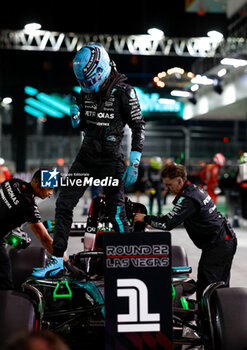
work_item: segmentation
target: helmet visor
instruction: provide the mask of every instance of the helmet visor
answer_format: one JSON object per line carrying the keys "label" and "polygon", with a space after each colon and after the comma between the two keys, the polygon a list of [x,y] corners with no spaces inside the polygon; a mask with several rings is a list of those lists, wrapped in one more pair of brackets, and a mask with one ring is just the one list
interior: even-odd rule
{"label": "helmet visor", "polygon": [[102,75],[102,71],[99,67],[98,70],[96,74],[94,76],[87,79],[78,79],[78,80],[80,84],[83,88],[88,89],[92,88],[94,85],[100,81]]}

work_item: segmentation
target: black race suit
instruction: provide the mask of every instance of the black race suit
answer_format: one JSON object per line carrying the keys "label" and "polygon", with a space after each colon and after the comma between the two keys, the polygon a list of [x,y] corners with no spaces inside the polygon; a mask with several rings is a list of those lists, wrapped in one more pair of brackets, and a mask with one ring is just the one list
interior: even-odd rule
{"label": "black race suit", "polygon": [[124,83],[125,77],[118,73],[113,73],[105,89],[98,94],[89,94],[81,93],[79,97],[80,113],[80,128],[84,133],[84,139],[78,154],[69,171],[71,175],[70,178],[82,179],[83,186],[78,186],[62,187],[56,203],[55,228],[55,232],[53,246],[54,256],[62,256],[67,247],[67,243],[73,216],[73,209],[76,205],[88,186],[84,181],[85,177],[93,177],[97,179],[103,179],[111,177],[119,181],[118,186],[104,186],[103,190],[106,197],[107,212],[112,223],[115,232],[120,232],[129,231],[129,227],[125,212],[124,189],[122,178],[126,167],[124,161],[121,144],[124,132],[124,128],[126,124],[131,128],[132,134],[132,141],[131,150],[141,152],[143,147],[145,128],[145,123],[142,116],[138,100],[134,89],[129,85]]}
{"label": "black race suit", "polygon": [[203,291],[209,284],[218,281],[224,281],[227,287],[229,285],[231,264],[237,245],[237,241],[234,232],[227,221],[217,209],[211,197],[202,189],[197,186],[186,181],[182,189],[173,202],[175,208],[166,215],[158,217],[150,216],[145,216],[145,222],[156,228],[166,230],[170,230],[183,223],[186,230],[195,245],[202,250],[202,252],[198,268],[197,291],[197,298],[200,299]]}
{"label": "black race suit", "polygon": [[0,290],[7,289],[12,289],[12,282],[10,264],[9,258],[5,249],[4,236],[26,222],[33,223],[41,222],[41,217],[37,206],[34,199],[35,195],[31,184],[18,179],[13,179],[13,178],[3,182],[0,186],[0,260]]}
{"label": "black race suit", "polygon": [[[107,228],[110,222],[107,212],[106,207],[106,203],[105,198],[101,196],[97,196],[92,200],[88,214],[86,228],[85,232],[92,234],[97,234],[98,228],[99,223],[105,223]],[[142,213],[147,214],[147,209],[143,204],[139,203],[133,202],[127,197],[125,197],[125,209],[127,218],[130,226],[133,232],[141,232],[145,230],[145,224],[140,222],[133,224],[135,213]]]}
{"label": "black race suit", "polygon": [[150,167],[149,166],[148,173],[148,184],[149,188],[154,190],[154,193],[151,192],[149,195],[149,211],[151,215],[153,210],[153,206],[154,198],[158,199],[157,200],[158,208],[158,215],[161,215],[162,209],[161,200],[162,196],[162,192],[163,186],[161,176],[161,170],[159,169],[154,169]]}

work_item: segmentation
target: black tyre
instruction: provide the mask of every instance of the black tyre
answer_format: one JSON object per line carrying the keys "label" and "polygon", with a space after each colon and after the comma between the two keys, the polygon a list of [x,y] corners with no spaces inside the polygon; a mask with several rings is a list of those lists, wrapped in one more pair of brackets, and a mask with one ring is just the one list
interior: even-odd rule
{"label": "black tyre", "polygon": [[184,248],[180,246],[172,246],[172,267],[187,266],[188,266],[188,259],[187,254]]}
{"label": "black tyre", "polygon": [[36,321],[35,314],[35,310],[30,298],[22,293],[17,292],[15,291],[8,290],[4,291],[0,291],[0,349],[10,339],[14,336],[21,332],[34,330]]}
{"label": "black tyre", "polygon": [[17,250],[14,248],[10,249],[9,253],[10,261],[11,259],[12,273],[14,287],[16,290],[20,289],[21,284],[26,281],[26,280],[31,274],[34,267],[45,267],[47,260],[47,254],[45,249],[41,247],[29,247],[24,250]]}
{"label": "black tyre", "polygon": [[215,315],[212,314],[212,317],[215,328],[215,348],[218,350],[247,350],[247,288],[221,288],[223,289],[218,289],[214,292],[213,303],[213,308]]}

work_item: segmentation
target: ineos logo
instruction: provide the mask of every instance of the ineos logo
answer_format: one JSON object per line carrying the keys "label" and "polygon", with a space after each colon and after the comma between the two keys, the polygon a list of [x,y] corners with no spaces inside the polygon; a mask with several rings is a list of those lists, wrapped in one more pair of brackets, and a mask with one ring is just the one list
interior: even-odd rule
{"label": "ineos logo", "polygon": [[160,331],[160,313],[148,313],[148,290],[146,284],[142,281],[138,279],[117,279],[117,297],[127,297],[129,304],[129,314],[117,314],[118,328],[118,332],[156,332]]}

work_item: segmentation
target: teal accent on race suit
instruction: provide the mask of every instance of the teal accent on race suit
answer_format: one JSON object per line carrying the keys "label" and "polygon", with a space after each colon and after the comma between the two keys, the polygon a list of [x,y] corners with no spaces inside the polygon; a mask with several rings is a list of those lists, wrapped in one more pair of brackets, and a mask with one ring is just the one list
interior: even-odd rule
{"label": "teal accent on race suit", "polygon": [[115,217],[116,220],[119,227],[119,231],[122,232],[124,232],[124,229],[123,224],[121,220],[119,214],[121,213],[121,209],[118,205],[117,207],[117,211]]}

